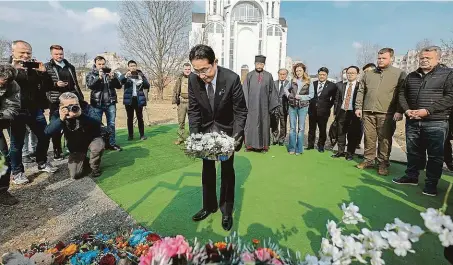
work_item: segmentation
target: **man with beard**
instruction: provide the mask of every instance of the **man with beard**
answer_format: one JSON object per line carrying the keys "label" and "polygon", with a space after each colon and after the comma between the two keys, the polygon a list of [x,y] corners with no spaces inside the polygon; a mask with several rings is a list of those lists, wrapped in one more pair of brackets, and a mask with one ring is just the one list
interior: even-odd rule
{"label": "man with beard", "polygon": [[[59,98],[62,93],[67,92],[71,92],[77,95],[80,101],[83,101],[83,95],[78,84],[75,67],[64,58],[64,51],[62,46],[58,45],[51,45],[50,50],[52,59],[48,62],[45,65],[47,72],[51,77],[54,85],[48,89],[47,95],[50,105],[50,117],[55,117],[51,114],[59,110]],[[54,152],[54,159],[58,161],[63,159],[63,154],[61,144],[61,140],[62,134],[61,133],[56,133],[52,136],[52,140]]]}
{"label": "man with beard", "polygon": [[245,140],[246,151],[260,151],[264,153],[268,151],[270,144],[270,114],[277,115],[279,104],[280,106],[277,90],[273,87],[275,86],[272,75],[268,72],[263,70],[265,63],[266,57],[262,55],[257,55],[255,58],[255,70],[247,74],[243,87],[245,99],[247,104],[248,112],[247,121],[245,129]]}
{"label": "man with beard", "polygon": [[176,104],[178,107],[177,114],[178,112],[178,124],[179,122],[178,138],[175,142],[176,145],[179,145],[184,142],[185,136],[185,121],[188,109],[188,102],[189,104],[188,95],[188,78],[191,72],[191,66],[188,62],[183,65],[183,73],[179,77],[177,81],[173,90],[173,95],[172,104]]}

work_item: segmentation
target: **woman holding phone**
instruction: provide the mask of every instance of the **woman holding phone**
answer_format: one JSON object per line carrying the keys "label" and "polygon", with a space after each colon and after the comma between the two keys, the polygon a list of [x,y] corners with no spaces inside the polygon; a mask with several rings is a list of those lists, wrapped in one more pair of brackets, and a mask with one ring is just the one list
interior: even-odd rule
{"label": "woman holding phone", "polygon": [[141,71],[137,69],[137,63],[132,60],[128,62],[128,72],[124,75],[120,77],[120,81],[123,86],[124,84],[124,91],[123,102],[125,106],[127,114],[128,140],[133,140],[134,136],[133,127],[134,115],[134,111],[137,118],[140,137],[141,140],[146,140],[147,138],[144,133],[143,107],[147,105],[147,101],[146,96],[144,90],[149,90],[150,86],[149,82]]}
{"label": "woman holding phone", "polygon": [[306,70],[306,66],[302,63],[298,63],[293,66],[293,76],[292,85],[284,92],[288,98],[290,122],[290,129],[288,150],[290,155],[294,154],[298,155],[303,154],[305,121],[308,111],[310,98],[311,100],[314,95],[314,89],[309,76]]}

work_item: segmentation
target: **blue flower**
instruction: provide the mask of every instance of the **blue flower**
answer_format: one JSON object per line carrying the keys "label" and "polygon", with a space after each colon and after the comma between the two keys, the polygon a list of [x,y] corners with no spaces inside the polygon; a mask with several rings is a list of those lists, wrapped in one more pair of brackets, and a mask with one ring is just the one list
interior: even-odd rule
{"label": "blue flower", "polygon": [[72,265],[88,265],[92,263],[94,259],[98,256],[99,252],[98,250],[90,250],[92,251],[78,253],[71,258],[70,261]]}
{"label": "blue flower", "polygon": [[137,229],[133,231],[130,238],[128,242],[131,247],[134,247],[141,243],[145,242],[146,240],[147,235],[151,234],[151,232],[143,229]]}

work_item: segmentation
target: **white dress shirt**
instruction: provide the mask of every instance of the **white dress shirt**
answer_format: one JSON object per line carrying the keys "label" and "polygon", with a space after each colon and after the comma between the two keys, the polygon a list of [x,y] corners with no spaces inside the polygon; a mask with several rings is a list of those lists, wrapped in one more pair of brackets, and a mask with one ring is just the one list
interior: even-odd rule
{"label": "white dress shirt", "polygon": [[65,65],[64,61],[58,62],[54,60],[55,64],[61,67],[62,68],[66,67],[65,66]]}
{"label": "white dress shirt", "polygon": [[[355,81],[353,81],[352,84],[351,96],[349,102],[349,106],[347,110],[352,110],[353,110],[354,106],[353,105],[353,100],[354,94],[356,87],[357,80]],[[345,92],[344,95],[342,107],[343,110],[346,110],[345,107],[345,101],[347,96],[348,88],[350,84],[349,80],[348,82],[346,82]]]}

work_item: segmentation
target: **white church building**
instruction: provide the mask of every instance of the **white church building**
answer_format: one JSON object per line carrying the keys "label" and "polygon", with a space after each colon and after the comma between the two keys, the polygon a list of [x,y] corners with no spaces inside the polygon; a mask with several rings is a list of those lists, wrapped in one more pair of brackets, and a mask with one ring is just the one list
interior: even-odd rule
{"label": "white church building", "polygon": [[287,39],[287,27],[286,20],[280,17],[280,0],[275,1],[267,0],[206,0],[206,13],[192,13],[192,29],[189,37],[189,41],[192,46],[201,43],[207,44],[213,48],[220,66],[231,69],[241,76],[246,72],[254,70],[254,60],[256,55],[262,55],[267,56],[265,70],[271,73],[276,80],[278,69],[285,67]]}

